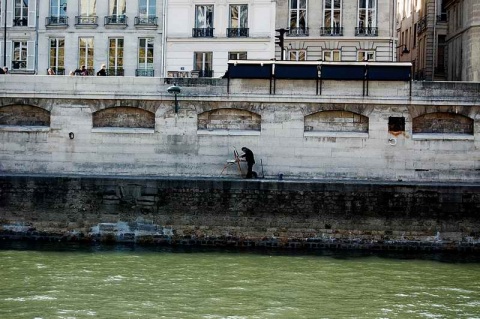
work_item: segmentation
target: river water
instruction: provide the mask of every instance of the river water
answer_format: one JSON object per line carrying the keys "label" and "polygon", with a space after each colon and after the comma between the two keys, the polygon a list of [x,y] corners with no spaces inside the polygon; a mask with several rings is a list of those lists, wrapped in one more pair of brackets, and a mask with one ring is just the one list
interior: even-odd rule
{"label": "river water", "polygon": [[178,250],[129,246],[38,246],[32,247],[21,244],[2,243],[0,247],[0,319],[46,319],[101,318],[109,319],[202,318],[212,319],[317,318],[480,318],[480,261],[454,256],[420,255],[409,256],[343,252],[287,253],[262,251]]}

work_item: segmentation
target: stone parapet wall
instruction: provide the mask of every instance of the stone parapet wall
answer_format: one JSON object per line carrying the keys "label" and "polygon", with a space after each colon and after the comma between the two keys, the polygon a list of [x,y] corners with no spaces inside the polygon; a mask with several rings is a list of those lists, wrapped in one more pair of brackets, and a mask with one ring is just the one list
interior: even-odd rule
{"label": "stone parapet wall", "polygon": [[[106,239],[117,240],[124,239],[121,225],[130,225],[129,232],[139,240],[167,243],[200,244],[204,241],[224,245],[228,241],[232,245],[292,245],[296,247],[325,248],[343,247],[372,249],[392,245],[410,247],[418,246],[457,247],[479,244],[480,220],[478,214],[480,207],[480,186],[476,184],[418,184],[405,183],[284,181],[266,180],[246,181],[227,179],[190,179],[95,177],[0,176],[0,234],[6,238],[36,237],[41,238],[75,238],[91,241]],[[140,233],[139,220],[143,226],[144,233]]]}

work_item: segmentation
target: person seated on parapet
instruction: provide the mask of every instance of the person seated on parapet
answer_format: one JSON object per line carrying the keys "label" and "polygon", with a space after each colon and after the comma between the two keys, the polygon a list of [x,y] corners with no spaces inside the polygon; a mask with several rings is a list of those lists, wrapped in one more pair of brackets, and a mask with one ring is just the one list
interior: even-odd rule
{"label": "person seated on parapet", "polygon": [[243,154],[239,156],[242,160],[247,162],[247,166],[248,168],[246,178],[249,179],[250,179],[256,175],[252,170],[255,163],[254,156],[253,152],[249,149],[245,147],[242,147]]}
{"label": "person seated on parapet", "polygon": [[106,66],[107,65],[103,64],[102,63],[101,68],[96,74],[98,76],[105,76],[107,75],[106,70]]}

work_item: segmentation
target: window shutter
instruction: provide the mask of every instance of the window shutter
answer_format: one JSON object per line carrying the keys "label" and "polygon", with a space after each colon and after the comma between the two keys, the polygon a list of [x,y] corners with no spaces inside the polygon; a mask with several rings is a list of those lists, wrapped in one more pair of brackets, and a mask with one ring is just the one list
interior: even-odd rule
{"label": "window shutter", "polygon": [[[12,68],[11,62],[12,46],[12,41],[7,41],[6,44],[6,65],[9,69],[10,71]],[[3,64],[3,59],[2,62]]]}
{"label": "window shutter", "polygon": [[28,8],[28,27],[35,27],[36,25],[36,1],[30,1],[31,5]]}
{"label": "window shutter", "polygon": [[[7,6],[6,17],[7,27],[12,27],[13,25],[13,11],[15,0],[12,0]],[[4,0],[7,1],[9,0]],[[4,9],[3,7],[2,9]]]}
{"label": "window shutter", "polygon": [[28,41],[27,44],[27,70],[34,70],[35,66],[35,42],[33,41]]}

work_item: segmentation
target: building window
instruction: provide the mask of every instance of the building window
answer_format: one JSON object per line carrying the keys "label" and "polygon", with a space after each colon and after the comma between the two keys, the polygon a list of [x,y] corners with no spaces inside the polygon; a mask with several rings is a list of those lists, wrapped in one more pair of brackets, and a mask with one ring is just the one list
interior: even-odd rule
{"label": "building window", "polygon": [[358,51],[357,54],[357,61],[361,62],[364,61],[375,61],[375,51]]}
{"label": "building window", "polygon": [[342,20],[342,0],[326,0],[324,3],[324,19],[323,23],[324,27],[321,30],[321,36],[330,35],[335,36],[339,35],[343,35]]}
{"label": "building window", "polygon": [[138,66],[136,74],[138,76],[154,76],[154,38],[139,38],[138,57]]}
{"label": "building window", "polygon": [[157,25],[156,8],[156,0],[139,0],[139,15],[135,20],[135,25]]}
{"label": "building window", "polygon": [[230,16],[229,27],[227,31],[227,37],[248,37],[248,5],[243,4],[241,5],[230,5]]}
{"label": "building window", "polygon": [[199,74],[197,75],[200,77],[212,77],[213,75],[212,64],[213,57],[213,53],[211,52],[194,52],[194,71]]}
{"label": "building window", "polygon": [[80,7],[80,14],[82,17],[86,17],[95,16],[96,14],[96,0],[81,0],[79,1]]}
{"label": "building window", "polygon": [[289,24],[290,26],[288,35],[292,36],[304,36],[308,35],[307,20],[307,0],[290,0],[289,13],[290,20]]}
{"label": "building window", "polygon": [[289,56],[289,60],[294,61],[306,61],[306,50],[289,50],[288,52]]}
{"label": "building window", "polygon": [[12,69],[15,70],[26,70],[27,68],[27,56],[28,52],[27,45],[27,41],[13,41],[13,54]]}
{"label": "building window", "polygon": [[110,5],[109,12],[110,16],[107,16],[105,20],[105,24],[126,24],[126,0],[110,0]]}
{"label": "building window", "polygon": [[14,5],[14,26],[28,26],[28,12],[29,0],[15,0]]}
{"label": "building window", "polygon": [[50,3],[50,16],[53,17],[66,17],[67,15],[67,0],[51,0]]}
{"label": "building window", "polygon": [[378,36],[378,31],[376,23],[376,14],[377,0],[358,0],[358,25],[356,29],[356,35],[367,36]]}
{"label": "building window", "polygon": [[324,50],[323,53],[323,61],[330,62],[337,61],[341,61],[341,51],[339,50]]}
{"label": "building window", "polygon": [[124,44],[124,38],[109,38],[109,52],[108,69],[107,74],[111,76],[124,76],[123,69]]}
{"label": "building window", "polygon": [[213,30],[214,30],[213,26],[214,24],[213,19],[214,5],[197,5],[195,12],[195,27],[193,31],[193,37],[213,37]]}
{"label": "building window", "polygon": [[65,74],[64,62],[65,44],[65,40],[62,38],[51,38],[50,41],[50,47],[49,66],[57,75],[61,75]]}
{"label": "building window", "polygon": [[92,75],[94,70],[94,39],[92,38],[79,38],[79,66],[85,66],[88,71],[88,75]]}
{"label": "building window", "polygon": [[246,60],[247,58],[247,52],[230,52],[228,53],[229,57],[229,60]]}

